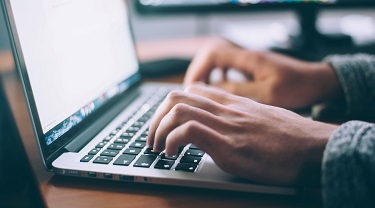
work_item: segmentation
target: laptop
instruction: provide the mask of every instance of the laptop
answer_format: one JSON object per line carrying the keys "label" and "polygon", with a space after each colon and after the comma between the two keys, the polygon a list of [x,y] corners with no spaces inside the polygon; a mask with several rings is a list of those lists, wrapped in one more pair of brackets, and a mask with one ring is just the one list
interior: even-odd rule
{"label": "laptop", "polygon": [[33,171],[31,165],[19,134],[4,92],[1,77],[0,75],[0,190],[0,199],[2,207],[46,207],[40,191],[37,180]]}
{"label": "laptop", "polygon": [[179,85],[160,83],[143,83],[140,72],[129,19],[128,0],[4,0],[5,12],[12,41],[15,60],[23,86],[31,120],[43,160],[47,169],[61,175],[128,182],[157,184],[251,192],[292,195],[297,193],[297,188],[264,185],[235,177],[221,170],[214,162],[211,157],[193,144],[181,147],[178,156],[167,157],[162,153],[156,153],[146,147],[146,142],[149,120],[169,91],[183,88]]}

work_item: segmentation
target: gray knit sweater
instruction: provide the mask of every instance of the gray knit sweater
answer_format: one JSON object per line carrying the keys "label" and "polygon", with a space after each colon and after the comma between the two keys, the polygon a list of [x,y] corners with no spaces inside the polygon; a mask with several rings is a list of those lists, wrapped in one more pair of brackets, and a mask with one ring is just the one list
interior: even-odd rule
{"label": "gray knit sweater", "polygon": [[[331,136],[325,150],[322,167],[322,189],[324,206],[328,208],[339,207],[359,207],[363,208],[368,207],[375,207],[375,124],[353,120],[340,126]],[[326,59],[334,68],[344,91],[346,102],[346,116],[350,118],[367,118],[374,119],[375,111],[375,56],[361,54],[353,56],[331,56]]]}

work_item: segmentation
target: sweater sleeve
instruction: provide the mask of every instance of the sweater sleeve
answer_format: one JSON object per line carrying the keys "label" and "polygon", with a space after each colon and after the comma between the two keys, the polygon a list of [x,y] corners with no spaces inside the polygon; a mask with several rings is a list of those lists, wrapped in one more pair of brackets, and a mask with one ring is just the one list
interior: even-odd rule
{"label": "sweater sleeve", "polygon": [[350,119],[370,119],[375,117],[375,56],[362,54],[356,55],[336,55],[327,57],[325,61],[329,62],[333,67],[336,73],[343,90],[345,96],[346,104],[346,117]]}
{"label": "sweater sleeve", "polygon": [[322,185],[323,201],[326,208],[347,207],[359,207],[363,208],[370,207],[375,207],[375,125],[369,123],[357,121],[351,121],[340,126],[331,136],[324,153],[322,168]]}

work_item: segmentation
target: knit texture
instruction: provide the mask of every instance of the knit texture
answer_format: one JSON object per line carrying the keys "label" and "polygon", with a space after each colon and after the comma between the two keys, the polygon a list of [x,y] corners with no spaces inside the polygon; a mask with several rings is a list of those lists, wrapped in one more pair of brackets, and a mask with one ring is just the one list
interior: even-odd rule
{"label": "knit texture", "polygon": [[[373,124],[360,121],[350,121],[340,126],[331,136],[325,150],[322,166],[322,185],[323,201],[326,208],[347,207],[375,207],[375,125]],[[352,56],[330,56],[325,59],[333,66],[340,82],[345,95],[346,105],[346,116],[349,118],[356,118],[374,120],[375,116],[375,56],[360,54]]]}
{"label": "knit texture", "polygon": [[328,143],[324,154],[322,171],[323,171],[322,179],[323,197],[324,204],[326,208],[332,208],[359,207],[363,208],[370,207],[375,207],[375,125],[364,122],[356,121],[351,121],[340,126],[332,135]]}

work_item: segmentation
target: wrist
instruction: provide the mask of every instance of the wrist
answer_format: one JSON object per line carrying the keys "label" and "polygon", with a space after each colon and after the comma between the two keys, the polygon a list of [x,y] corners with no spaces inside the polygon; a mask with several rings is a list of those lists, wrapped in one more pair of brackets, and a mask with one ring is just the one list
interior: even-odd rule
{"label": "wrist", "polygon": [[312,76],[314,81],[313,86],[317,86],[317,91],[318,93],[316,103],[326,102],[341,99],[343,98],[343,91],[341,85],[334,69],[329,63],[321,62],[322,63],[317,63],[313,64],[313,72]]}
{"label": "wrist", "polygon": [[321,173],[321,169],[323,157],[324,152],[329,139],[334,131],[338,128],[338,126],[314,121],[315,125],[309,125],[310,127],[309,131],[311,134],[309,139],[310,143],[308,145],[305,156],[304,163],[302,167],[301,175],[300,179],[301,183],[307,186],[320,186]]}

